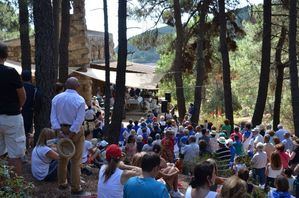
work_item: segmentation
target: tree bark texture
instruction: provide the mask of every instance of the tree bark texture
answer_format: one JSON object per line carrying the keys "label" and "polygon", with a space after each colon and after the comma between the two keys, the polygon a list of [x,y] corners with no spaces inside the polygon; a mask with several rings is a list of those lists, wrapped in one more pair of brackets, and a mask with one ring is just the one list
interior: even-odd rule
{"label": "tree bark texture", "polygon": [[69,56],[68,51],[70,35],[70,0],[63,0],[61,4],[61,31],[60,35],[59,52],[59,81],[63,83],[67,80],[68,76],[68,72]]}
{"label": "tree bark texture", "polygon": [[287,28],[283,27],[281,29],[280,37],[277,44],[276,49],[275,55],[276,75],[276,80],[275,97],[273,115],[273,127],[275,131],[277,130],[277,126],[280,122],[280,115],[281,101],[282,89],[283,85],[284,69],[285,65],[282,64],[281,57],[282,50],[286,37],[286,29]]}
{"label": "tree bark texture", "polygon": [[196,73],[196,83],[194,95],[194,112],[191,118],[191,121],[193,125],[198,125],[201,106],[202,98],[202,90],[204,79],[205,71],[204,44],[205,36],[206,34],[205,23],[207,15],[208,7],[210,2],[208,1],[203,1],[202,5],[200,7],[200,15],[197,41],[197,52]]}
{"label": "tree bark texture", "polygon": [[174,13],[176,32],[175,52],[175,56],[173,64],[174,72],[174,78],[176,86],[177,104],[179,116],[179,120],[182,121],[186,113],[185,99],[184,92],[183,81],[182,76],[183,56],[182,57],[183,51],[184,35],[184,31],[181,20],[181,9],[179,0],[175,0],[173,1],[174,9]]}
{"label": "tree bark texture", "polygon": [[36,109],[34,122],[35,126],[35,134],[37,137],[41,130],[46,127],[50,127],[50,121],[51,101],[54,95],[54,89],[57,77],[54,66],[53,52],[54,48],[53,29],[53,20],[51,0],[34,0],[33,3],[34,25],[35,27],[35,55],[36,71],[35,75],[36,79],[36,85],[40,94],[41,105],[39,109]]}
{"label": "tree bark texture", "polygon": [[105,134],[109,131],[110,115],[110,99],[111,95],[110,84],[110,59],[109,40],[108,21],[108,17],[107,0],[103,0],[104,16],[104,44],[105,62],[105,105]]}
{"label": "tree bark texture", "polygon": [[225,114],[226,118],[230,120],[231,125],[234,126],[233,123],[234,123],[233,114],[232,97],[231,84],[230,65],[229,60],[229,56],[226,39],[226,26],[225,5],[225,1],[223,0],[219,0],[219,10],[220,30],[220,49],[222,57],[223,71],[223,76],[224,96],[224,100]]}
{"label": "tree bark texture", "polygon": [[292,100],[293,116],[294,127],[295,131],[295,134],[298,138],[299,134],[299,97],[298,76],[297,60],[296,55],[296,44],[297,24],[297,17],[296,0],[290,0],[289,3],[289,35],[288,33],[289,39],[289,54],[290,70],[289,68],[290,73],[291,93]]}
{"label": "tree bark texture", "polygon": [[124,106],[125,90],[126,89],[125,84],[126,79],[125,78],[126,71],[127,51],[127,28],[126,24],[127,10],[127,1],[125,0],[119,0],[118,17],[118,33],[119,45],[117,62],[116,91],[115,89],[116,94],[115,99],[111,121],[111,125],[110,126],[108,139],[109,143],[118,143],[119,136],[121,128],[122,118],[124,110]]}
{"label": "tree bark texture", "polygon": [[59,46],[60,28],[59,30],[60,24],[59,26],[60,20],[59,21],[60,15],[60,7],[61,1],[59,0],[53,0],[53,14],[54,32],[54,50],[53,54],[54,58],[54,63],[55,71],[58,75],[59,59]]}
{"label": "tree bark texture", "polygon": [[31,72],[31,48],[29,34],[29,21],[28,4],[28,0],[18,0],[19,10],[19,27],[21,46],[21,58],[22,70],[27,70]]}
{"label": "tree bark texture", "polygon": [[269,80],[270,69],[271,49],[271,1],[267,0],[264,0],[263,7],[263,32],[262,51],[262,55],[261,68],[259,84],[258,94],[255,107],[254,112],[252,119],[252,125],[255,126],[261,124],[262,122],[267,96]]}

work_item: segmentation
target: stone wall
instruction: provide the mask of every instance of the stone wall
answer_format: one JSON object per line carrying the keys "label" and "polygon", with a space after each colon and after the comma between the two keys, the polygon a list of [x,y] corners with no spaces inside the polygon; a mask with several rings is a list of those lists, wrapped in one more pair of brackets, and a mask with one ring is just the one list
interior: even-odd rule
{"label": "stone wall", "polygon": [[[81,71],[85,72],[84,71],[89,65],[91,61],[100,61],[104,59],[104,33],[95,31],[87,30],[85,16],[85,0],[77,0],[73,2],[73,14],[71,15],[70,30],[69,53],[69,68],[76,68],[81,67]],[[82,75],[75,75],[79,80],[81,84],[79,92],[84,97],[86,101],[90,101],[92,94],[92,80],[89,78]],[[9,49],[9,59],[17,62],[21,62],[21,54],[20,39],[12,39],[14,40],[5,41]],[[35,64],[35,40],[33,35],[30,39],[31,46],[31,50],[32,64]],[[113,48],[114,48],[112,33],[109,36],[110,52],[111,58],[114,54]]]}

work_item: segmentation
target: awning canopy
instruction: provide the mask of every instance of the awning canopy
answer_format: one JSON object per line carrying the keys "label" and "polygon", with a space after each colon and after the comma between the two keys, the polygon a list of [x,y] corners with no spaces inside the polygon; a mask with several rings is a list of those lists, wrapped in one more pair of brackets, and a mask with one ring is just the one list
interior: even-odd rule
{"label": "awning canopy", "polygon": [[[159,82],[163,76],[162,74],[158,74],[154,73],[152,74],[132,73],[128,73],[127,71],[126,76],[126,82],[125,86],[128,87],[144,89],[152,90],[156,90]],[[87,68],[87,72],[75,71],[74,72],[79,74],[84,75],[97,80],[104,81],[105,83],[105,70],[101,70],[92,68]],[[111,85],[116,83],[116,72],[114,71],[110,71],[110,81]]]}
{"label": "awning canopy", "polygon": [[[21,64],[22,63],[10,60],[6,60],[4,64],[6,66],[11,67],[15,69],[16,69],[16,71],[20,74],[22,73],[22,69]],[[34,77],[35,74],[35,65],[31,65],[31,72]]]}
{"label": "awning canopy", "polygon": [[[16,69],[16,70],[21,76],[22,71],[22,67],[20,62],[13,61],[11,60],[6,60],[4,64],[5,65],[9,67],[11,67],[15,69]],[[75,70],[79,69],[81,67],[69,67],[68,70],[68,74],[70,74]],[[35,66],[33,63],[31,66],[31,70],[32,76],[35,76]]]}

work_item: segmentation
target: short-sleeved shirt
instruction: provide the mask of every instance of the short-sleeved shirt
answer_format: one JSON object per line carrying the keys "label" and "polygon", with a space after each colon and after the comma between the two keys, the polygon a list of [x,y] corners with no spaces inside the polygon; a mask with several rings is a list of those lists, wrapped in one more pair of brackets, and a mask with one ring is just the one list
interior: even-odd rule
{"label": "short-sleeved shirt", "polygon": [[224,173],[228,170],[231,157],[230,149],[225,147],[224,147],[222,148],[221,148],[216,151],[216,155],[218,170],[219,175],[222,176],[226,174]]}
{"label": "short-sleeved shirt", "polygon": [[147,198],[169,198],[169,195],[165,185],[157,181],[153,178],[147,178],[133,177],[128,180],[124,187],[124,198],[134,198],[138,197]]}
{"label": "short-sleeved shirt", "polygon": [[88,159],[89,150],[92,148],[92,144],[91,141],[87,140],[84,141],[84,146],[82,154],[82,163],[86,163]]}
{"label": "short-sleeved shirt", "polygon": [[20,108],[18,95],[16,90],[23,87],[23,84],[21,80],[20,76],[14,68],[11,68],[0,64],[0,88],[1,92],[0,97],[0,114],[12,115],[16,115],[20,114]]}
{"label": "short-sleeved shirt", "polygon": [[48,175],[49,169],[50,164],[52,160],[46,156],[47,153],[52,150],[50,147],[46,146],[37,146],[33,149],[32,153],[31,162],[31,169],[33,177],[40,181],[44,179]]}

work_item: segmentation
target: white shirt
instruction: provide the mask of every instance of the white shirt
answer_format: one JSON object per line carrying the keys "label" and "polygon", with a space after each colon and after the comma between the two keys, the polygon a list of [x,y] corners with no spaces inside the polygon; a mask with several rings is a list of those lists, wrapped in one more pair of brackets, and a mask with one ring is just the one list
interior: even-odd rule
{"label": "white shirt", "polygon": [[257,134],[254,138],[254,143],[255,145],[260,142],[263,143],[264,143],[264,139],[262,135],[261,134]]}
{"label": "white shirt", "polygon": [[253,168],[259,169],[264,168],[266,167],[267,163],[267,156],[266,152],[262,151],[258,151],[253,157],[251,160],[252,164],[253,164]]}
{"label": "white shirt", "polygon": [[156,144],[161,146],[161,139],[159,139],[154,141],[153,140],[153,145],[155,145]]}
{"label": "white shirt", "polygon": [[[143,135],[143,132],[140,126],[137,131],[137,135]],[[149,136],[151,132],[149,128],[147,126],[146,128],[147,136]]]}
{"label": "white shirt", "polygon": [[145,144],[142,149],[142,151],[148,152],[153,151],[153,143],[151,146],[147,144]]}
{"label": "white shirt", "polygon": [[270,164],[268,166],[268,177],[276,179],[277,177],[277,176],[281,175],[281,174],[283,170],[283,166],[281,166],[281,169],[277,170],[273,170]]}
{"label": "white shirt", "polygon": [[199,145],[195,143],[190,143],[190,144],[183,147],[182,150],[182,154],[184,154],[184,161],[191,162],[195,160],[195,158],[199,156]]}
{"label": "white shirt", "polygon": [[86,109],[85,116],[85,120],[91,121],[89,120],[94,120],[96,115],[95,111],[92,109],[88,109],[87,111]]}
{"label": "white shirt", "polygon": [[198,132],[196,133],[195,134],[196,140],[196,144],[200,143],[199,142],[199,140],[202,136],[202,132]]}
{"label": "white shirt", "polygon": [[284,140],[284,135],[287,131],[284,129],[279,129],[279,130],[275,132],[275,135],[279,138],[281,142]]}
{"label": "white shirt", "polygon": [[50,147],[46,146],[37,146],[33,149],[32,153],[31,162],[31,169],[33,177],[40,181],[44,179],[48,175],[50,163],[51,163],[52,159],[48,158],[46,155],[48,152],[52,150]]}
{"label": "white shirt", "polygon": [[123,170],[121,170],[118,168],[117,167],[115,171],[106,182],[104,182],[105,178],[105,177],[104,173],[107,166],[105,165],[103,165],[100,170],[99,173],[98,187],[97,190],[98,194],[98,198],[122,198],[123,196],[123,187],[124,187],[121,183],[121,176],[123,172]]}
{"label": "white shirt", "polygon": [[[207,195],[206,194],[205,198],[216,198],[217,196],[217,192],[211,191],[209,191]],[[189,186],[186,191],[185,198],[193,198],[191,195],[192,191],[192,187],[190,186]]]}
{"label": "white shirt", "polygon": [[51,124],[53,129],[56,130],[61,128],[61,124],[66,124],[71,125],[70,129],[68,129],[72,132],[78,133],[79,132],[85,117],[85,102],[84,98],[80,96],[77,92],[77,91],[71,89],[67,89],[66,91],[55,96],[52,101],[51,116]]}
{"label": "white shirt", "polygon": [[86,163],[88,158],[87,158],[89,153],[89,149],[91,149],[93,147],[91,141],[87,140],[86,141],[85,139],[84,144],[82,155],[82,163]]}

